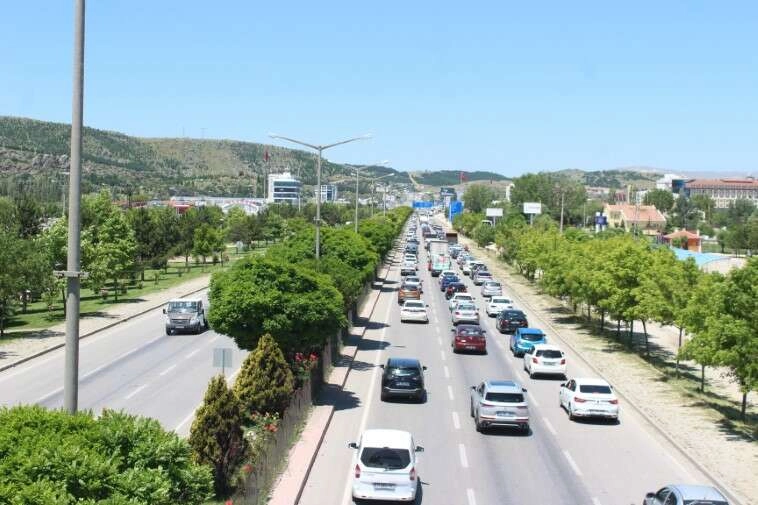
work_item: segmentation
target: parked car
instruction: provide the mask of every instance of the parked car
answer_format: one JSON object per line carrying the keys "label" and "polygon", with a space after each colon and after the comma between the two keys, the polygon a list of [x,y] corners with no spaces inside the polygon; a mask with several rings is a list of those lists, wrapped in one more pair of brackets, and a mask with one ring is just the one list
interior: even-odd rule
{"label": "parked car", "polygon": [[353,462],[352,496],[354,500],[372,500],[415,501],[417,491],[420,485],[417,469],[416,453],[423,452],[423,447],[415,445],[412,435],[407,431],[384,429],[372,429],[364,431],[358,442],[351,443],[347,446],[355,450]]}
{"label": "parked car", "polygon": [[406,300],[401,307],[400,316],[400,322],[412,321],[428,323],[429,321],[427,310],[427,306],[422,300]]}
{"label": "parked car", "polygon": [[473,302],[459,302],[454,308],[451,314],[452,325],[456,325],[462,323],[472,323],[479,324],[479,317],[478,310]]}
{"label": "parked car", "polygon": [[200,333],[204,331],[208,328],[203,301],[200,299],[174,299],[169,301],[162,311],[166,314],[165,327],[165,331],[167,335],[182,332]]}
{"label": "parked car", "polygon": [[474,303],[475,299],[471,294],[463,292],[459,293],[455,293],[450,299],[448,305],[451,312],[453,311],[456,306],[459,302],[467,302]]}
{"label": "parked car", "polygon": [[487,298],[494,296],[498,296],[502,295],[502,287],[500,281],[490,280],[485,280],[482,285],[481,289],[481,293],[482,297]]}
{"label": "parked car", "polygon": [[421,296],[418,286],[415,286],[403,284],[398,291],[398,304],[402,305],[406,300],[412,299],[419,300]]}
{"label": "parked car", "polygon": [[423,293],[423,282],[418,276],[410,275],[405,277],[403,281],[405,285],[411,286],[415,286],[419,288],[419,291]]}
{"label": "parked car", "polygon": [[534,345],[547,343],[547,338],[543,331],[537,328],[522,327],[517,329],[511,337],[510,340],[510,349],[514,356],[523,356],[524,353],[532,349]]}
{"label": "parked car", "polygon": [[401,267],[400,272],[401,276],[412,275],[416,274],[417,270],[417,264],[413,261],[404,261]]}
{"label": "parked car", "polygon": [[486,305],[486,312],[488,316],[495,316],[504,310],[510,309],[514,308],[513,302],[510,298],[503,296],[492,296]]}
{"label": "parked car", "polygon": [[576,378],[561,384],[559,395],[560,405],[567,410],[569,418],[573,420],[578,417],[600,417],[618,420],[619,414],[619,402],[611,386],[604,379],[590,378]]}
{"label": "parked car", "polygon": [[450,275],[443,277],[441,275],[440,286],[440,290],[444,292],[445,292],[449,284],[454,283],[460,283],[460,278],[456,275]]}
{"label": "parked car", "polygon": [[519,327],[528,327],[528,321],[526,316],[523,311],[516,309],[507,309],[497,314],[496,325],[500,333],[514,333]]}
{"label": "parked car", "polygon": [[398,397],[413,398],[419,401],[423,401],[425,392],[424,381],[424,371],[426,367],[421,365],[419,359],[409,358],[389,358],[385,365],[380,365],[383,370],[381,386],[381,400],[383,401],[391,397]]}
{"label": "parked car", "polygon": [[524,353],[523,362],[524,370],[529,373],[530,379],[539,374],[548,375],[558,375],[565,378],[566,372],[566,358],[564,353],[558,346],[547,344],[537,344]]}
{"label": "parked car", "polygon": [[490,380],[471,387],[471,399],[470,414],[474,419],[476,430],[481,432],[490,427],[517,427],[528,433],[529,428],[529,410],[524,388],[518,382],[502,380]]}
{"label": "parked car", "polygon": [[464,283],[460,282],[452,282],[447,285],[445,292],[445,298],[449,300],[457,293],[463,293],[467,292],[467,287]]}
{"label": "parked car", "polygon": [[487,354],[486,337],[486,332],[477,324],[460,324],[452,329],[452,339],[451,346],[454,353],[465,351],[471,351],[483,353]]}
{"label": "parked car", "polygon": [[729,505],[727,500],[718,490],[710,486],[677,484],[675,485],[669,485],[656,492],[650,492],[646,494],[643,505]]}
{"label": "parked car", "polygon": [[488,271],[482,269],[478,269],[473,275],[473,283],[476,285],[482,285],[485,281],[489,281],[493,279],[492,274]]}

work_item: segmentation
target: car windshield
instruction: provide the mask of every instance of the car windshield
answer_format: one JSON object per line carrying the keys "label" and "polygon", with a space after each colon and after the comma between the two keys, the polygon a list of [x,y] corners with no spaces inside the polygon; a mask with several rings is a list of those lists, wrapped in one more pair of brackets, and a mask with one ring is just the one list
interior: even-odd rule
{"label": "car windshield", "polygon": [[537,341],[544,339],[544,334],[540,333],[523,333],[520,335],[520,339],[532,342]]}
{"label": "car windshield", "polygon": [[494,402],[507,403],[522,403],[524,400],[523,394],[519,393],[488,392],[485,397],[485,400]]}
{"label": "car windshield", "polygon": [[486,287],[494,288],[498,288],[500,287],[500,283],[495,281],[487,281],[485,284]]}
{"label": "car windshield", "polygon": [[424,308],[424,304],[421,302],[406,302],[405,305],[405,307],[410,308]]}
{"label": "car windshield", "polygon": [[366,467],[379,468],[390,470],[398,470],[407,467],[410,463],[410,453],[408,449],[383,448],[365,447],[361,453],[361,461]]}
{"label": "car windshield", "polygon": [[473,304],[465,303],[460,303],[457,308],[458,310],[465,311],[471,311],[475,310],[475,306]]}
{"label": "car windshield", "polygon": [[496,304],[509,304],[511,303],[510,299],[506,298],[494,297],[491,299],[491,303]]}
{"label": "car windshield", "polygon": [[472,328],[471,327],[467,328],[459,328],[458,334],[462,336],[482,336],[483,332],[481,328],[475,328],[477,327]]}
{"label": "car windshield", "polygon": [[467,301],[469,301],[473,298],[469,295],[457,295],[455,299],[457,303],[458,302],[469,300]]}
{"label": "car windshield", "polygon": [[580,385],[579,390],[581,393],[596,394],[611,394],[612,392],[610,387],[605,385]]}
{"label": "car windshield", "polygon": [[563,354],[560,350],[546,349],[548,350],[540,350],[536,352],[536,356],[540,357],[549,358],[560,358],[564,355]]}
{"label": "car windshield", "polygon": [[420,281],[418,277],[417,277],[410,276],[406,277],[406,283],[419,283]]}
{"label": "car windshield", "polygon": [[176,302],[169,302],[168,307],[168,312],[178,312],[182,313],[197,312],[197,302],[191,301],[178,301]]}
{"label": "car windshield", "polygon": [[480,277],[491,277],[491,275],[490,273],[486,271],[481,271],[481,270],[476,274]]}

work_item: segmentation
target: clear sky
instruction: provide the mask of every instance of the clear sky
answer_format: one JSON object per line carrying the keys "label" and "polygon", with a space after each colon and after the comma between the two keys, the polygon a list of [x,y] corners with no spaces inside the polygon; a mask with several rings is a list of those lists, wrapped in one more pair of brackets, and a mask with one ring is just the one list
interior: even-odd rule
{"label": "clear sky", "polygon": [[[299,1],[89,0],[87,14],[85,78],[85,125],[142,136],[227,138],[267,143],[269,131],[322,144],[372,132],[374,139],[329,150],[327,158],[355,163],[389,159],[394,168],[406,170],[444,169],[491,170],[508,175],[567,168],[595,170],[642,164],[672,170],[723,170],[755,173],[758,165],[758,1],[577,2]],[[4,3],[0,17],[0,114],[70,122],[73,0],[24,0]]]}

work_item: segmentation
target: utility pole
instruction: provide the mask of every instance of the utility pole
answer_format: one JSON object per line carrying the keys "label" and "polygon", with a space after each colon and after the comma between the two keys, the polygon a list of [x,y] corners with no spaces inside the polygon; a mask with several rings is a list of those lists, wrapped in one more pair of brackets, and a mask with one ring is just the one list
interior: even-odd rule
{"label": "utility pole", "polygon": [[560,222],[560,234],[563,234],[564,222],[564,197],[565,193],[562,188],[561,191],[561,201]]}
{"label": "utility pole", "polygon": [[74,0],[74,47],[73,70],[72,116],[70,169],[67,256],[67,270],[61,274],[66,278],[66,322],[64,385],[64,409],[71,414],[76,413],[78,406],[79,321],[80,309],[80,224],[80,196],[82,149],[83,107],[85,16],[85,0]]}

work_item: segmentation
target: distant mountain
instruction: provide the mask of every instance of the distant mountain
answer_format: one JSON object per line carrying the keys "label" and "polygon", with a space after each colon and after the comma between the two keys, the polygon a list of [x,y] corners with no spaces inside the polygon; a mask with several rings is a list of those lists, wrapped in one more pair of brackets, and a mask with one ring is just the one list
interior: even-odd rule
{"label": "distant mountain", "polygon": [[461,184],[461,174],[464,174],[463,182],[483,181],[491,181],[489,180],[499,181],[507,178],[503,175],[487,171],[473,171],[473,172],[453,170],[444,170],[440,171],[413,172],[413,178],[419,184],[430,186],[451,186]]}
{"label": "distant mountain", "polygon": [[627,167],[618,169],[595,171],[587,171],[576,169],[570,169],[558,171],[557,173],[578,181],[587,186],[594,187],[613,187],[621,189],[630,185],[637,189],[651,189],[655,187],[655,181],[663,175],[663,170],[644,167]]}

